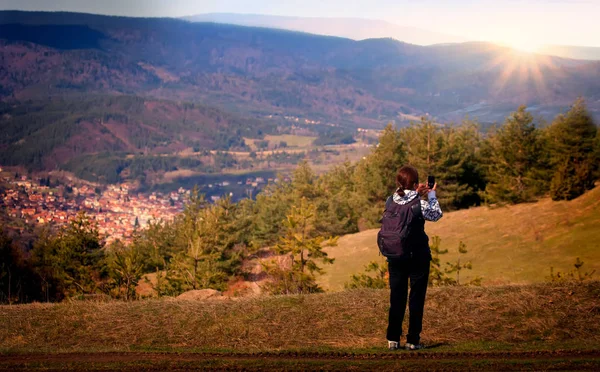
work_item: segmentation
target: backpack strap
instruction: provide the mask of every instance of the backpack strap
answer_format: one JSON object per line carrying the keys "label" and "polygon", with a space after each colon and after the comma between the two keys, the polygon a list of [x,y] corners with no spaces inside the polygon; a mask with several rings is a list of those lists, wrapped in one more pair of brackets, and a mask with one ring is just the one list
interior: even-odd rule
{"label": "backpack strap", "polygon": [[[386,199],[385,207],[383,213],[384,215],[386,211],[388,211],[391,206],[393,202],[393,196],[389,196],[387,200]],[[380,218],[378,222],[381,223],[382,223],[383,219],[383,215],[382,218]]]}
{"label": "backpack strap", "polygon": [[391,197],[390,195],[386,201],[385,206],[385,210],[388,210],[391,206],[393,202],[393,195],[391,195]]}
{"label": "backpack strap", "polygon": [[421,207],[421,202],[420,198],[418,198],[419,200],[418,202],[412,205],[411,210],[414,216],[418,218],[423,218]]}

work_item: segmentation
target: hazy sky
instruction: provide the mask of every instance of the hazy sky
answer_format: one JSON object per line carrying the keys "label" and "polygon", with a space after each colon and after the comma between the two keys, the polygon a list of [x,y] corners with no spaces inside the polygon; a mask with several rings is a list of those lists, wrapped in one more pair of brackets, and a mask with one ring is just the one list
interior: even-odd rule
{"label": "hazy sky", "polygon": [[487,40],[506,43],[522,47],[528,47],[544,44],[556,44],[600,46],[600,0],[292,0],[113,0],[0,0],[0,9],[45,10],[61,10],[105,14],[136,16],[160,16],[175,17],[203,13],[222,12],[317,17],[349,17],[381,19],[402,25],[407,25],[462,36],[474,40]]}

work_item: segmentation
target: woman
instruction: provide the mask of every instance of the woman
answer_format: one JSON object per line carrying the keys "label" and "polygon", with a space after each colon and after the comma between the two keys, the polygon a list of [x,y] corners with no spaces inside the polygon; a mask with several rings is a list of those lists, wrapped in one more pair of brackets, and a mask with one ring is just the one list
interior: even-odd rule
{"label": "woman", "polygon": [[[423,218],[417,218],[412,222],[407,242],[412,253],[410,257],[401,259],[388,258],[389,281],[391,293],[390,298],[389,321],[387,331],[388,349],[393,350],[398,349],[402,332],[402,325],[406,309],[407,295],[409,306],[409,324],[405,349],[410,350],[417,350],[424,347],[420,342],[420,334],[422,330],[422,322],[424,305],[428,283],[431,255],[427,236],[424,229],[425,221],[437,221],[443,216],[436,195],[436,184],[430,189],[424,184],[419,184],[417,170],[411,166],[404,166],[398,172],[396,177],[397,191],[391,196],[394,203],[408,208],[419,202]],[[429,201],[420,200],[426,193]],[[408,295],[408,283],[410,279],[410,295]]]}

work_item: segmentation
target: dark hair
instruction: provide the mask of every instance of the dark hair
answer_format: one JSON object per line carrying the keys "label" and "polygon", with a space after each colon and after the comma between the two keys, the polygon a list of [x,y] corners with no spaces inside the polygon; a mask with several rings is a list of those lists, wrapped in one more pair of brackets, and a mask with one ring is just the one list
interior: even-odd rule
{"label": "dark hair", "polygon": [[396,176],[396,184],[398,188],[396,192],[401,196],[405,196],[404,190],[412,190],[415,184],[418,184],[418,171],[413,166],[407,165],[400,168]]}

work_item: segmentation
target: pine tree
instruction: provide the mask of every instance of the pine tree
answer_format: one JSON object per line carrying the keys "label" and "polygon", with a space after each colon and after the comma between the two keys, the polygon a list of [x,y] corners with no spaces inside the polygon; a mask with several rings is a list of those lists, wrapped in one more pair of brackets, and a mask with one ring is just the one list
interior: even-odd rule
{"label": "pine tree", "polygon": [[296,198],[306,198],[310,200],[314,199],[317,195],[317,190],[315,186],[316,176],[307,161],[303,159],[296,167],[292,176],[292,189],[294,193]]}
{"label": "pine tree", "polygon": [[430,268],[428,286],[442,286],[451,284],[452,279],[448,277],[446,272],[443,270],[441,262],[440,255],[448,254],[448,250],[441,250],[441,238],[438,236],[432,236],[430,242],[430,246],[432,257],[431,265]]}
{"label": "pine tree", "polygon": [[215,205],[209,205],[205,203],[203,196],[193,197],[191,203],[186,208],[175,228],[180,239],[178,244],[183,248],[178,251],[169,262],[163,292],[175,294],[188,290],[208,288],[222,290],[226,289],[229,280],[239,275],[242,261],[244,257],[243,253],[249,238],[250,216],[241,215],[239,205],[232,202],[230,197],[221,198]]}
{"label": "pine tree", "polygon": [[164,270],[167,264],[176,253],[184,249],[181,246],[178,225],[179,219],[171,222],[165,221],[156,221],[150,220],[143,231],[138,230],[134,231],[132,244],[136,245],[143,256],[144,268],[145,272]]}
{"label": "pine tree", "polygon": [[482,143],[479,124],[466,118],[461,125],[454,127],[446,127],[447,137],[446,145],[443,152],[443,161],[440,171],[440,200],[450,209],[458,209],[480,204],[481,200],[479,194],[485,187],[485,178],[481,151]]}
{"label": "pine tree", "polygon": [[36,270],[46,283],[55,283],[55,288],[66,297],[82,294],[91,294],[101,290],[101,284],[105,271],[104,252],[103,248],[104,244],[100,239],[97,226],[81,211],[74,220],[55,235],[48,236],[35,245],[32,254]]}
{"label": "pine tree", "polygon": [[438,197],[444,208],[455,209],[478,203],[477,190],[482,187],[482,176],[479,167],[479,151],[480,145],[479,130],[476,123],[466,120],[459,127],[437,124],[426,118],[422,118],[422,120],[402,130],[402,135],[407,144],[408,162],[418,169],[421,178],[420,182],[423,183],[428,175],[434,175],[438,184]]}
{"label": "pine tree", "polygon": [[121,242],[117,241],[109,247],[108,262],[109,275],[113,280],[117,290],[116,297],[121,297],[127,301],[129,300],[136,299],[136,288],[143,274],[143,257],[137,245],[131,244],[127,246]]}
{"label": "pine tree", "polygon": [[409,127],[405,128],[401,131],[402,136],[406,142],[406,146],[408,158],[408,163],[416,168],[422,177],[427,175],[434,174],[439,170],[443,155],[443,151],[445,146],[445,140],[442,126],[434,123],[427,118],[423,117],[420,122],[413,122]]}
{"label": "pine tree", "polygon": [[[600,164],[600,130],[597,130],[597,134],[595,144],[594,159],[594,163],[596,164]],[[599,180],[600,178],[600,166],[596,166],[595,171],[593,176],[594,180]]]}
{"label": "pine tree", "polygon": [[253,210],[254,218],[252,222],[252,235],[251,239],[256,246],[264,246],[274,244],[278,239],[283,228],[283,223],[290,208],[294,201],[294,196],[292,186],[288,183],[282,182],[278,184],[272,184],[266,187],[262,192],[257,195]]}
{"label": "pine tree", "polygon": [[46,298],[40,290],[40,279],[32,270],[28,254],[23,251],[4,230],[0,226],[0,303],[12,303],[16,302],[21,303],[34,300],[43,300]]}
{"label": "pine tree", "polygon": [[324,264],[332,264],[335,260],[328,257],[327,253],[323,251],[324,246],[337,246],[337,238],[327,240],[321,236],[311,237],[314,230],[314,224],[316,208],[303,197],[298,206],[293,206],[284,223],[285,232],[275,249],[277,253],[290,255],[292,263],[290,269],[284,269],[277,267],[267,267],[267,272],[272,275],[274,281],[266,287],[272,293],[306,293],[321,292],[322,290],[316,283],[315,274],[322,274],[323,270],[316,261],[320,261]]}
{"label": "pine tree", "polygon": [[353,178],[354,183],[356,186],[356,191],[352,199],[355,210],[360,211],[365,227],[376,227],[385,201],[396,189],[395,178],[398,170],[405,164],[407,159],[404,145],[399,131],[393,128],[392,124],[388,124],[379,138],[379,142],[373,152],[359,162],[356,166]]}
{"label": "pine tree", "polygon": [[356,187],[353,182],[354,165],[347,161],[343,164],[335,167],[325,174],[319,177],[317,185],[319,197],[314,202],[317,208],[317,217],[315,221],[315,233],[323,235],[342,235],[352,233],[358,231],[358,219],[360,215],[359,211],[353,207]]}
{"label": "pine tree", "polygon": [[405,164],[406,160],[406,153],[404,149],[404,144],[401,138],[399,131],[393,128],[391,124],[388,124],[379,138],[379,143],[371,154],[365,159],[357,165],[356,179],[359,192],[364,192],[370,202],[384,202],[391,193],[396,189],[395,182],[395,177],[399,168]]}
{"label": "pine tree", "polygon": [[4,231],[1,227],[0,230],[0,303],[12,303],[14,294],[13,291],[16,280],[16,266],[15,251],[12,240]]}
{"label": "pine tree", "polygon": [[578,99],[566,114],[558,116],[547,131],[549,148],[551,155],[551,160],[554,170],[554,174],[550,187],[550,194],[553,200],[570,200],[579,196],[594,186],[595,174],[598,170],[597,153],[597,128],[587,110],[583,99]]}
{"label": "pine tree", "polygon": [[388,287],[389,278],[388,277],[388,270],[385,264],[383,264],[373,261],[366,265],[365,268],[364,273],[356,274],[352,274],[350,282],[345,283],[345,288],[348,289],[366,288],[377,289],[383,289]]}
{"label": "pine tree", "polygon": [[230,196],[226,196],[218,201],[209,211],[215,227],[212,234],[208,235],[213,238],[212,243],[214,251],[218,253],[216,265],[216,269],[226,275],[228,279],[240,275],[241,265],[244,258],[244,253],[249,242],[252,216],[245,214],[245,210],[241,209],[239,204],[233,203]]}
{"label": "pine tree", "polygon": [[[447,262],[445,272],[447,274],[451,274],[456,273],[456,279],[452,279],[448,277],[448,284],[456,285],[460,285],[460,272],[463,270],[472,270],[472,263],[469,261],[465,262],[461,260],[461,255],[468,253],[465,242],[460,241],[458,247],[458,257],[456,262]],[[469,284],[474,285],[481,285],[481,277],[476,277],[469,282]]]}
{"label": "pine tree", "polygon": [[539,131],[534,124],[533,116],[527,112],[525,106],[520,106],[518,110],[510,115],[502,127],[488,139],[487,157],[487,186],[484,193],[485,200],[489,203],[519,203],[534,200],[537,195],[544,190],[543,176],[540,174],[541,168],[540,160],[543,149]]}

